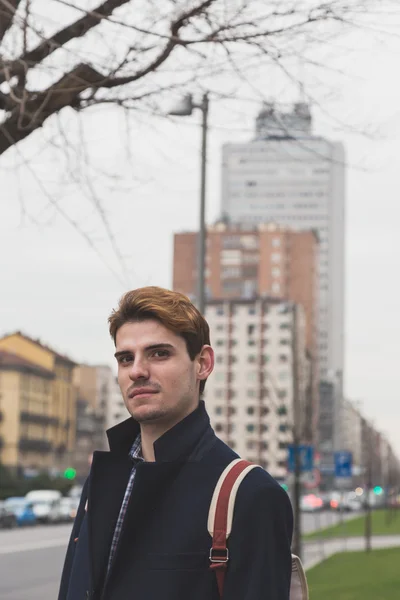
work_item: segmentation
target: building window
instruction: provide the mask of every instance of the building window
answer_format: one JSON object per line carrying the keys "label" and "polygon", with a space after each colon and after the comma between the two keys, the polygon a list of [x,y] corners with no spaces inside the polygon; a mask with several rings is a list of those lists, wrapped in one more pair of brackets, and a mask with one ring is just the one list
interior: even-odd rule
{"label": "building window", "polygon": [[221,355],[217,355],[216,358],[216,363],[218,364],[222,364],[223,362],[223,356]]}
{"label": "building window", "polygon": [[287,397],[287,390],[278,390],[277,395],[279,399],[283,399]]}
{"label": "building window", "polygon": [[287,415],[287,407],[283,405],[278,408],[277,413],[280,417],[281,416]]}
{"label": "building window", "polygon": [[216,346],[223,346],[224,344],[224,340],[222,339],[218,339],[216,342]]}
{"label": "building window", "polygon": [[275,283],[272,284],[272,292],[275,294],[280,294],[281,292],[281,288],[280,284],[275,282]]}
{"label": "building window", "polygon": [[261,449],[264,450],[268,450],[268,442],[264,441],[262,441],[260,445]]}
{"label": "building window", "polygon": [[279,267],[273,267],[272,270],[272,276],[275,277],[280,277],[281,273],[281,271]]}
{"label": "building window", "polygon": [[251,315],[255,315],[256,313],[256,308],[254,306],[250,306],[248,309],[248,314]]}
{"label": "building window", "polygon": [[281,339],[279,342],[280,345],[290,345],[290,339]]}
{"label": "building window", "polygon": [[224,331],[224,324],[217,324],[216,329],[218,331]]}
{"label": "building window", "polygon": [[287,443],[285,442],[279,442],[279,449],[282,450],[286,450],[287,448]]}
{"label": "building window", "polygon": [[279,361],[282,363],[287,363],[288,361],[288,356],[286,355],[281,354],[280,356],[279,354]]}
{"label": "building window", "polygon": [[271,326],[267,323],[263,323],[262,327],[262,331],[265,331],[269,329],[270,327]]}
{"label": "building window", "polygon": [[272,241],[272,246],[275,248],[280,247],[281,243],[281,242],[280,238],[273,238]]}
{"label": "building window", "polygon": [[247,397],[251,397],[252,398],[256,397],[256,391],[252,389],[248,389],[250,390],[247,390]]}
{"label": "building window", "polygon": [[267,364],[268,363],[270,359],[269,355],[263,355],[262,358],[263,364]]}
{"label": "building window", "polygon": [[264,433],[268,431],[268,425],[264,423],[262,424],[261,424],[260,428],[262,433]]}
{"label": "building window", "polygon": [[261,416],[267,416],[269,414],[270,410],[268,407],[262,407],[261,410]]}
{"label": "building window", "polygon": [[222,372],[217,372],[215,376],[216,381],[221,382],[225,380],[225,374]]}
{"label": "building window", "polygon": [[224,429],[222,424],[218,423],[215,426],[215,431],[218,432],[222,432],[223,430]]}
{"label": "building window", "polygon": [[215,392],[215,396],[218,398],[222,398],[224,395],[224,390],[222,389],[216,389]]}
{"label": "building window", "polygon": [[281,254],[277,252],[273,252],[275,253],[272,253],[271,258],[272,263],[279,263],[281,259]]}
{"label": "building window", "polygon": [[252,371],[247,373],[247,381],[251,381],[252,382],[257,381],[257,372]]}
{"label": "building window", "polygon": [[215,414],[218,415],[222,415],[223,410],[221,406],[217,406],[216,408],[215,406]]}
{"label": "building window", "polygon": [[255,431],[255,427],[254,424],[247,424],[246,428],[247,432],[251,433]]}
{"label": "building window", "polygon": [[217,306],[216,309],[216,314],[220,316],[224,315],[224,307],[222,306]]}
{"label": "building window", "polygon": [[279,429],[280,432],[286,432],[288,428],[287,424],[280,424],[278,429]]}
{"label": "building window", "polygon": [[253,324],[249,324],[247,327],[247,332],[248,336],[250,336],[254,334],[255,330],[255,325]]}
{"label": "building window", "polygon": [[256,341],[253,339],[249,339],[248,342],[248,346],[254,346],[256,345]]}
{"label": "building window", "polygon": [[253,415],[255,411],[254,407],[252,406],[248,406],[246,411],[248,415]]}
{"label": "building window", "polygon": [[255,442],[254,440],[250,440],[246,442],[246,448],[251,450],[255,448]]}

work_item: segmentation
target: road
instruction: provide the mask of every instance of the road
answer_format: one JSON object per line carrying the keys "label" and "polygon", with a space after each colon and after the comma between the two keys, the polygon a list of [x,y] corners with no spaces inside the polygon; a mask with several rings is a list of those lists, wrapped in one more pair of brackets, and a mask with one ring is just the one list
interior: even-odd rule
{"label": "road", "polygon": [[[56,526],[40,526],[9,531],[0,531],[0,600],[56,600],[63,561],[71,527],[70,525],[60,525]],[[330,513],[321,513],[316,515],[304,514],[302,521],[304,533],[310,532],[321,527],[326,527],[338,521],[338,515]],[[317,543],[307,545],[307,555],[313,564],[321,553],[321,546]]]}

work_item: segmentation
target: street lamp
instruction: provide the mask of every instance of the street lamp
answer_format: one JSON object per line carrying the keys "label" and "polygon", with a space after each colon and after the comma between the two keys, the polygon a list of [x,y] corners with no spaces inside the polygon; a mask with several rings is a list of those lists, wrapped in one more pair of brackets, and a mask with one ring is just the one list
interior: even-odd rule
{"label": "street lamp", "polygon": [[200,104],[193,103],[193,98],[191,94],[185,95],[169,114],[173,116],[190,116],[195,109],[200,109],[202,113],[202,136],[201,159],[200,209],[198,244],[198,254],[197,261],[198,267],[197,290],[197,303],[198,309],[203,315],[205,308],[205,266],[206,244],[205,208],[206,204],[206,179],[207,157],[208,112],[209,110],[209,98],[207,93],[205,93]]}

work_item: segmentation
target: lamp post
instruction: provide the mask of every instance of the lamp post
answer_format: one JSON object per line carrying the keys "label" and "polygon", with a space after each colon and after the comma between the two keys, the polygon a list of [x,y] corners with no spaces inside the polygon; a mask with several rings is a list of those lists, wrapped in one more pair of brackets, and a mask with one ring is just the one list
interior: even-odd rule
{"label": "lamp post", "polygon": [[174,109],[169,112],[170,115],[177,116],[190,116],[195,109],[200,109],[202,113],[202,135],[201,158],[200,198],[200,205],[197,264],[198,268],[197,281],[197,294],[196,292],[198,310],[203,314],[205,309],[205,267],[206,245],[206,229],[205,218],[206,196],[207,153],[208,122],[209,102],[209,98],[207,93],[205,93],[200,104],[193,103],[193,98],[191,94],[184,96]]}

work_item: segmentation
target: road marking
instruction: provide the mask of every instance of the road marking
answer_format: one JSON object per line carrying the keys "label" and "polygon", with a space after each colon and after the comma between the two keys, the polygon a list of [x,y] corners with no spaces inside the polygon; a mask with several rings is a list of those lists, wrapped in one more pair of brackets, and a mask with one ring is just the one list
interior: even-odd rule
{"label": "road marking", "polygon": [[37,550],[56,547],[66,547],[68,543],[68,539],[64,538],[60,538],[51,540],[43,541],[37,541],[28,543],[13,545],[6,547],[0,548],[0,555],[4,555],[16,553],[21,552]]}

